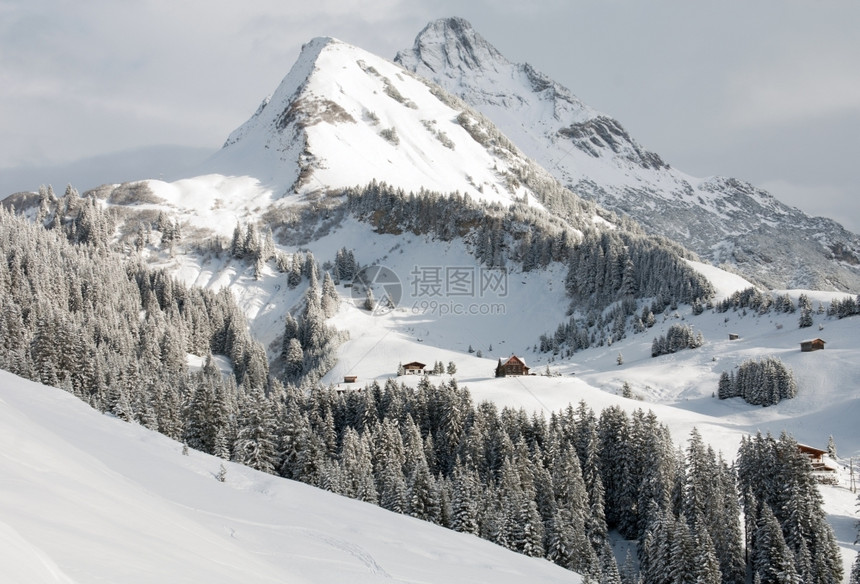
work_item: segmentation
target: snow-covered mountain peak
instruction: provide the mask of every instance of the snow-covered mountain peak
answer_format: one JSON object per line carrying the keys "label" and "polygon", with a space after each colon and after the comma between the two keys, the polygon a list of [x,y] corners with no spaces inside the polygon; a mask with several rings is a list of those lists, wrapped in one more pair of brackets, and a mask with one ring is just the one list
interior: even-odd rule
{"label": "snow-covered mountain peak", "polygon": [[[500,52],[475,31],[469,22],[459,17],[451,17],[430,22],[416,37],[411,55],[419,59],[430,70],[440,72],[453,68],[462,71],[490,69],[511,65]],[[400,53],[395,61],[401,60]]]}
{"label": "snow-covered mountain peak", "polygon": [[330,37],[317,37],[303,45],[299,57],[287,75],[280,84],[274,94],[266,97],[251,118],[230,134],[224,145],[226,147],[236,143],[245,138],[250,131],[258,125],[257,121],[264,112],[271,113],[273,108],[268,107],[274,101],[275,106],[288,104],[297,91],[307,80],[314,70],[317,60],[324,49],[331,44],[340,42]]}
{"label": "snow-covered mountain peak", "polygon": [[620,215],[633,218],[651,232],[675,240],[716,265],[726,263],[765,286],[777,288],[803,288],[860,291],[860,238],[829,219],[814,218],[786,205],[744,181],[726,178],[696,178],[670,166],[658,155],[642,147],[618,121],[583,104],[572,92],[528,64],[513,64],[461,19],[449,19],[433,22],[420,32],[412,48],[399,52],[394,60],[409,70],[435,82],[485,115],[526,154],[572,191]]}
{"label": "snow-covered mountain peak", "polygon": [[527,64],[513,64],[491,44],[473,29],[470,23],[460,18],[448,18],[431,22],[418,35],[411,49],[399,52],[395,58],[396,62],[462,96],[473,106],[484,104],[516,109],[520,112],[533,109],[540,103],[544,104],[540,109],[545,110],[548,102],[552,107],[554,117],[565,123],[581,122],[599,115],[579,100],[569,91]]}
{"label": "snow-covered mountain peak", "polygon": [[512,63],[461,18],[435,20],[419,33],[411,49],[397,53],[394,62],[441,85],[490,117],[517,143],[529,149],[523,142],[542,139],[529,131],[532,126],[538,126],[542,134],[550,134],[563,141],[571,140],[593,156],[607,158],[623,168],[632,163],[648,168],[666,165],[656,155],[644,151],[616,121],[584,104],[569,90],[527,63],[519,64]]}
{"label": "snow-covered mountain peak", "polygon": [[[411,73],[395,63],[333,38],[316,38],[305,45],[297,61],[272,95],[264,100],[252,117],[229,136],[222,150],[212,156],[201,175],[253,178],[277,205],[312,195],[341,192],[345,188],[379,181],[407,192],[459,193],[477,201],[505,204],[524,201],[538,207],[552,207],[563,216],[568,215],[546,201],[574,198],[548,172],[538,167],[484,116],[437,85]],[[495,62],[500,69],[514,67],[472,31],[467,22],[455,19],[429,26],[426,38],[415,43],[420,53],[433,39],[446,63],[482,67]]]}

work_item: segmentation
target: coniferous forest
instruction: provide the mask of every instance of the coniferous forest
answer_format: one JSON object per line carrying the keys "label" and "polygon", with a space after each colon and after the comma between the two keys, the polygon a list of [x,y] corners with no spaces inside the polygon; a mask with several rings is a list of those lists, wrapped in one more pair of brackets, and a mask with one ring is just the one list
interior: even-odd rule
{"label": "coniferous forest", "polygon": [[769,357],[758,360],[747,360],[738,366],[737,371],[722,372],[718,384],[718,399],[726,399],[734,397],[742,397],[748,404],[768,406],[777,404],[781,400],[794,398],[797,393],[797,383],[791,370],[787,367],[777,357]]}
{"label": "coniferous forest", "polygon": [[[198,450],[460,531],[474,534],[521,553],[548,559],[598,582],[640,582],[741,583],[745,581],[827,583],[841,580],[841,562],[808,466],[790,438],[755,437],[744,442],[736,468],[731,466],[693,431],[684,450],[676,450],[668,430],[651,412],[610,407],[596,414],[584,403],[545,416],[474,401],[454,379],[434,385],[425,376],[414,390],[393,380],[344,393],[299,379],[325,361],[326,348],[336,337],[324,324],[326,279],[319,291],[315,267],[299,270],[298,281],[309,281],[306,307],[283,342],[284,375],[272,377],[265,350],[253,338],[229,290],[215,293],[183,285],[136,260],[112,252],[107,244],[111,218],[90,201],[67,196],[62,217],[41,217],[44,227],[0,209],[0,367],[24,377],[65,389],[99,410],[160,432]],[[609,544],[611,530],[638,543],[638,570],[632,561],[618,567]],[[617,281],[607,283],[613,294],[624,288],[626,263],[615,257]],[[199,372],[189,372],[186,354],[200,355],[205,364]],[[226,376],[215,364],[215,355],[227,356],[233,368]],[[570,259],[571,270],[586,259]]]}
{"label": "coniferous forest", "polygon": [[651,355],[654,357],[661,355],[674,353],[680,350],[689,348],[691,349],[701,347],[704,341],[701,333],[694,333],[693,329],[689,325],[679,324],[673,324],[669,328],[666,334],[655,337],[652,343],[652,348]]}

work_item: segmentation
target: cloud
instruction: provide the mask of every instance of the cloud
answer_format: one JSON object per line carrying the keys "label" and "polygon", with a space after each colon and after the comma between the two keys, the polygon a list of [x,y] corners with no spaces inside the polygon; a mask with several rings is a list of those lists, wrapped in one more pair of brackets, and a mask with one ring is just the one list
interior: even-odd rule
{"label": "cloud", "polygon": [[808,54],[776,64],[758,63],[734,76],[729,87],[729,118],[735,126],[755,126],[784,123],[800,119],[819,118],[856,113],[860,112],[860,78],[857,74],[857,63],[855,54],[840,50],[836,50],[823,54]]}

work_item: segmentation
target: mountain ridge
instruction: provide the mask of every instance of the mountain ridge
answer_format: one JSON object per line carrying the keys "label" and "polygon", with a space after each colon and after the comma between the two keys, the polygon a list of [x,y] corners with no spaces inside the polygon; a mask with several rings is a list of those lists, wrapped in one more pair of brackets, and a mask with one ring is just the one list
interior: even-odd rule
{"label": "mountain ridge", "polygon": [[744,181],[723,177],[696,178],[679,171],[635,141],[618,121],[585,105],[567,89],[527,64],[515,65],[495,50],[485,49],[483,54],[493,56],[493,60],[459,59],[455,64],[440,58],[470,53],[455,47],[493,46],[460,17],[433,21],[418,34],[412,48],[398,52],[394,61],[444,87],[486,115],[513,141],[568,188],[618,214],[631,217],[652,232],[677,241],[716,265],[727,264],[755,281],[771,288],[808,288],[860,292],[860,238],[831,219],[811,217]]}
{"label": "mountain ridge", "polygon": [[[597,224],[620,226],[621,219],[568,191],[548,172],[526,156],[484,116],[437,85],[404,70],[401,66],[336,39],[320,36],[305,44],[299,58],[271,95],[265,98],[252,116],[228,135],[223,147],[198,170],[198,176],[168,184],[147,181],[156,195],[181,212],[184,221],[200,224],[200,216],[217,209],[239,213],[239,221],[260,220],[262,216],[290,214],[295,207],[338,196],[346,190],[379,182],[407,193],[455,193],[483,204],[521,204],[551,211],[580,229]],[[204,225],[228,236],[233,221],[206,221]],[[249,204],[241,203],[239,196],[247,197]]]}

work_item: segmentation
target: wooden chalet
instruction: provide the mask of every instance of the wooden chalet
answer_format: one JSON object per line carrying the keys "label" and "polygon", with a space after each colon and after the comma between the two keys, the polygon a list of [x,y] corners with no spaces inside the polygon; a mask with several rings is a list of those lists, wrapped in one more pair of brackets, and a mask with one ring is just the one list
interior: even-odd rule
{"label": "wooden chalet", "polygon": [[344,383],[354,383],[358,380],[356,375],[347,375],[349,376],[344,376]]}
{"label": "wooden chalet", "polygon": [[819,338],[811,339],[810,340],[802,341],[800,345],[802,352],[809,352],[824,349],[825,341]]}
{"label": "wooden chalet", "polygon": [[824,458],[827,454],[827,450],[820,449],[810,446],[798,443],[798,450],[809,458],[813,471],[830,472],[834,472],[837,470],[829,466],[825,463]]}
{"label": "wooden chalet", "polygon": [[506,360],[499,359],[495,372],[496,377],[516,376],[529,374],[529,368],[522,359],[514,355],[513,355]]}
{"label": "wooden chalet", "polygon": [[403,365],[403,369],[406,374],[418,375],[423,374],[426,364],[418,362],[411,362]]}

